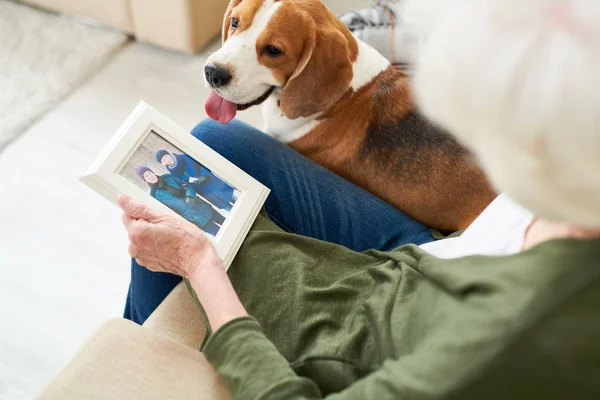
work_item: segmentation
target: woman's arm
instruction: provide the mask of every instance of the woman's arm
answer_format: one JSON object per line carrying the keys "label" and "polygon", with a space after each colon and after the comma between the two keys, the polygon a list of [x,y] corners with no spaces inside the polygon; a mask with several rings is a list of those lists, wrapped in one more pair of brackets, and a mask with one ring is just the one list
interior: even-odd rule
{"label": "woman's arm", "polygon": [[187,278],[204,310],[208,319],[212,331],[217,331],[224,325],[233,320],[238,318],[247,317],[248,315],[237,295],[225,271],[220,259],[217,257],[196,268],[191,268],[191,272]]}
{"label": "woman's arm", "polygon": [[[321,399],[322,396],[317,385],[309,379],[298,376],[290,366],[288,362],[279,352],[273,344],[264,334],[258,322],[249,316],[232,320],[222,326],[209,337],[203,349],[204,355],[216,371],[226,379],[232,399],[279,400],[300,399]],[[379,397],[343,397],[347,399],[366,399]]]}
{"label": "woman's arm", "polygon": [[129,235],[130,242],[129,253],[142,265],[152,271],[172,273],[188,279],[204,308],[210,323],[212,330],[217,330],[223,325],[233,319],[248,316],[234,290],[216,250],[205,234],[198,228],[189,222],[158,213],[122,194],[119,198],[119,204],[124,211],[123,221]]}
{"label": "woman's arm", "polygon": [[[318,387],[309,380],[297,377],[285,359],[265,336],[257,322],[249,317],[233,288],[214,246],[201,230],[189,222],[156,212],[124,195],[120,195],[118,201],[124,212],[123,221],[130,239],[129,254],[151,271],[176,274],[188,279],[206,313],[211,329],[215,332],[210,338],[207,348],[214,363],[222,367],[221,373],[233,382],[242,394],[235,398],[260,398],[266,393],[271,398],[289,399],[288,394],[295,393],[293,397],[320,398]],[[273,384],[280,388],[272,389]]]}

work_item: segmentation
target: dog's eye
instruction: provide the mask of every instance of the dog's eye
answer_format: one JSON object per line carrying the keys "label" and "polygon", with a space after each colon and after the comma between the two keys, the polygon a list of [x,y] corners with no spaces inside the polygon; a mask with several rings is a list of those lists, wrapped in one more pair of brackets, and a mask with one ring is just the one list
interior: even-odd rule
{"label": "dog's eye", "polygon": [[268,45],[270,46],[266,46],[264,50],[268,56],[273,57],[277,57],[283,54],[283,53],[281,50],[274,46]]}
{"label": "dog's eye", "polygon": [[231,18],[231,22],[230,25],[232,29],[236,29],[237,28],[239,23],[239,19],[235,18]]}

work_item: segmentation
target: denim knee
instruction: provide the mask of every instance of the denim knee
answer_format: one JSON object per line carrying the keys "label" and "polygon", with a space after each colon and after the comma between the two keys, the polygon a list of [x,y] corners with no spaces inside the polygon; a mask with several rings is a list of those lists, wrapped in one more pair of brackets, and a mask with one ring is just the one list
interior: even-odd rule
{"label": "denim knee", "polygon": [[[228,150],[223,146],[226,146],[233,141],[232,139],[237,139],[241,136],[246,136],[256,130],[255,128],[240,121],[234,120],[227,124],[221,124],[220,122],[209,119],[205,119],[196,125],[191,132],[192,135],[214,150],[220,153],[224,150]],[[222,140],[225,138],[229,138],[230,140]]]}
{"label": "denim knee", "polygon": [[225,133],[227,126],[211,119],[205,119],[197,124],[192,130],[191,134],[198,139],[203,141],[205,140],[209,140]]}
{"label": "denim knee", "polygon": [[198,124],[191,132],[193,136],[242,169],[252,167],[256,161],[256,157],[260,158],[263,153],[271,153],[282,150],[281,147],[288,148],[283,146],[277,141],[261,131],[241,121],[234,120],[227,124],[222,124],[216,121],[206,119]]}

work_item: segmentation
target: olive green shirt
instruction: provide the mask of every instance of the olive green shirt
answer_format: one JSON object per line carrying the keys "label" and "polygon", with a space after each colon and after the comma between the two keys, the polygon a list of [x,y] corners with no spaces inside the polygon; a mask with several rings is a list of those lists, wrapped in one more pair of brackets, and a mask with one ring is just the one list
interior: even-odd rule
{"label": "olive green shirt", "polygon": [[475,256],[452,260],[440,260],[411,245],[389,252],[370,251],[357,253],[340,246],[282,232],[264,218],[259,218],[228,273],[244,305],[252,316],[233,320],[209,336],[202,349],[209,362],[227,381],[234,399],[429,399],[600,399],[600,241],[559,240],[545,243],[525,253],[504,257]]}

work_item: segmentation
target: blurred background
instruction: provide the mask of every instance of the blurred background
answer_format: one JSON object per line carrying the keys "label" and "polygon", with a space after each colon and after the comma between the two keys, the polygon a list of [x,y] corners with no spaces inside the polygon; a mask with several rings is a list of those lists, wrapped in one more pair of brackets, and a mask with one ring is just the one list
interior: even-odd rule
{"label": "blurred background", "polygon": [[[144,100],[187,130],[205,117],[204,102],[208,92],[203,83],[203,66],[208,54],[218,48],[221,23],[228,0],[36,0],[16,1],[0,0],[0,400],[32,399],[64,365],[86,338],[105,320],[122,315],[129,279],[128,241],[116,207],[77,181],[139,100]],[[370,5],[370,0],[325,0],[326,4],[336,13]],[[259,108],[239,113],[239,118],[260,128],[261,120]]]}

